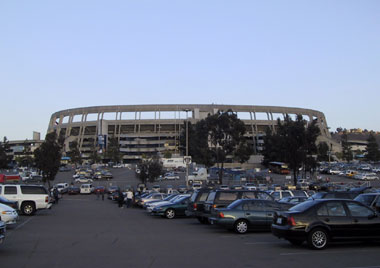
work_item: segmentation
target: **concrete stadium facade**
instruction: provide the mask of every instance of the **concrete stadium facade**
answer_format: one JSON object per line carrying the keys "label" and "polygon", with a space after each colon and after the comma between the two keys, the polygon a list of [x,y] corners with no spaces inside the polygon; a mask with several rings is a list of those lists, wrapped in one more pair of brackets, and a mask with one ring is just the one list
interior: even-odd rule
{"label": "concrete stadium facade", "polygon": [[253,147],[255,152],[259,153],[263,145],[263,139],[267,126],[275,130],[278,117],[281,121],[287,114],[295,119],[295,115],[301,115],[308,121],[316,120],[321,132],[320,140],[332,143],[325,116],[322,112],[309,109],[269,106],[229,105],[190,105],[180,104],[178,105],[135,105],[113,106],[100,106],[77,108],[60,111],[52,114],[49,124],[48,133],[54,131],[64,136],[65,140],[65,150],[68,151],[70,142],[77,140],[84,159],[88,158],[91,151],[94,147],[103,146],[102,140],[106,140],[110,137],[117,137],[123,157],[124,163],[139,161],[143,155],[149,155],[166,152],[178,153],[179,139],[184,122],[188,121],[193,124],[205,118],[210,114],[230,110],[237,113],[238,117],[244,121],[247,130],[246,137]]}

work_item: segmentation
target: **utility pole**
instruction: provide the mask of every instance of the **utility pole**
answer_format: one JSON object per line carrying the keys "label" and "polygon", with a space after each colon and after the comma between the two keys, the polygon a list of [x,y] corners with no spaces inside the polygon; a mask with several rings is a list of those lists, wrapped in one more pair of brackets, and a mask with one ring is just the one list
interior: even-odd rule
{"label": "utility pole", "polygon": [[190,161],[188,153],[188,113],[189,109],[185,109],[184,111],[186,112],[186,155],[185,159],[186,167],[186,183],[188,187],[189,166],[189,163]]}

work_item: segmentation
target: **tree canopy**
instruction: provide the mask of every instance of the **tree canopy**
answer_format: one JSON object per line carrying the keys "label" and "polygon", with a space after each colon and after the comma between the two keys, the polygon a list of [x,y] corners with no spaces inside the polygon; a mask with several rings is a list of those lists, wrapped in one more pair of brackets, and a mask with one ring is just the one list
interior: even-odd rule
{"label": "tree canopy", "polygon": [[6,153],[9,148],[9,144],[7,139],[5,136],[3,139],[3,142],[0,141],[0,169],[7,169],[9,166],[11,159],[11,157],[6,154],[8,153]]}
{"label": "tree canopy", "polygon": [[[213,115],[209,115],[204,119],[197,122],[194,126],[189,124],[188,129],[189,151],[189,155],[192,156],[193,161],[209,167],[217,163],[221,170],[219,173],[219,182],[222,183],[223,171],[224,164],[229,156],[242,163],[248,160],[253,151],[251,145],[250,147],[244,135],[246,132],[244,122],[238,118],[236,113],[230,110],[224,112],[220,111]],[[186,123],[185,121],[181,137],[181,149],[185,153],[186,143]]]}
{"label": "tree canopy", "polygon": [[368,143],[366,149],[367,150],[366,159],[368,161],[379,161],[380,159],[380,153],[378,144],[376,140],[376,138],[371,132],[367,140]]}
{"label": "tree canopy", "polygon": [[76,141],[70,142],[69,146],[70,150],[71,151],[67,152],[67,157],[68,155],[71,159],[71,162],[75,164],[82,164],[82,160],[81,153],[79,149],[79,146],[78,141],[74,140]]}
{"label": "tree canopy", "polygon": [[348,136],[346,131],[345,130],[341,137],[342,153],[342,158],[348,162],[352,161],[353,159],[353,155],[351,147],[349,143],[348,142]]}
{"label": "tree canopy", "polygon": [[57,136],[55,132],[51,132],[46,135],[45,140],[41,145],[41,146],[34,151],[34,155],[35,159],[36,167],[42,172],[43,180],[48,183],[48,187],[50,188],[50,181],[53,181],[59,169],[61,157],[61,147],[57,141]]}
{"label": "tree canopy", "polygon": [[144,185],[147,181],[152,182],[154,182],[162,173],[163,167],[158,157],[154,157],[148,160],[142,160],[138,165],[138,170],[139,168],[140,172],[138,175],[138,177]]}
{"label": "tree canopy", "polygon": [[308,122],[300,115],[297,116],[295,121],[287,115],[282,122],[278,118],[277,125],[277,129],[273,130],[268,128],[264,140],[264,146],[263,155],[264,157],[263,164],[267,166],[269,162],[276,161],[284,162],[288,164],[290,169],[293,171],[294,183],[296,186],[299,169],[302,167],[304,171],[309,171],[315,169],[316,165],[315,155],[317,154],[317,149],[316,140],[320,133],[320,130],[315,121]]}

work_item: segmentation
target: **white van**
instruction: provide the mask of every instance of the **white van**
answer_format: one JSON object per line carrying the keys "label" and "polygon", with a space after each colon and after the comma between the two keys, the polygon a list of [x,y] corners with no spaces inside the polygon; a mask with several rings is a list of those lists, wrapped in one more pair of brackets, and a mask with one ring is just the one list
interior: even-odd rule
{"label": "white van", "polygon": [[94,186],[93,188],[92,184],[82,184],[80,187],[80,194],[91,194],[94,190]]}

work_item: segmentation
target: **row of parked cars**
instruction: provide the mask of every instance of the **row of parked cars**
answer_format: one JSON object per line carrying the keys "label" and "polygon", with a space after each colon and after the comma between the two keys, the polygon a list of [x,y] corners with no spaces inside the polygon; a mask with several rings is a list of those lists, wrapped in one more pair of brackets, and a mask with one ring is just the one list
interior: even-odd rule
{"label": "row of parked cars", "polygon": [[213,224],[236,232],[240,234],[244,234],[251,230],[263,230],[272,231],[273,235],[287,240],[293,244],[299,245],[305,242],[313,249],[324,249],[330,241],[380,239],[380,219],[378,213],[380,209],[380,191],[367,189],[343,191],[317,192],[310,196],[305,191],[280,199],[276,198],[278,191],[271,192],[255,190],[226,190],[203,188],[190,193],[166,195],[157,193],[146,193],[136,198],[137,204],[145,209],[151,215],[164,217],[171,219],[181,216],[193,217],[203,224]]}

